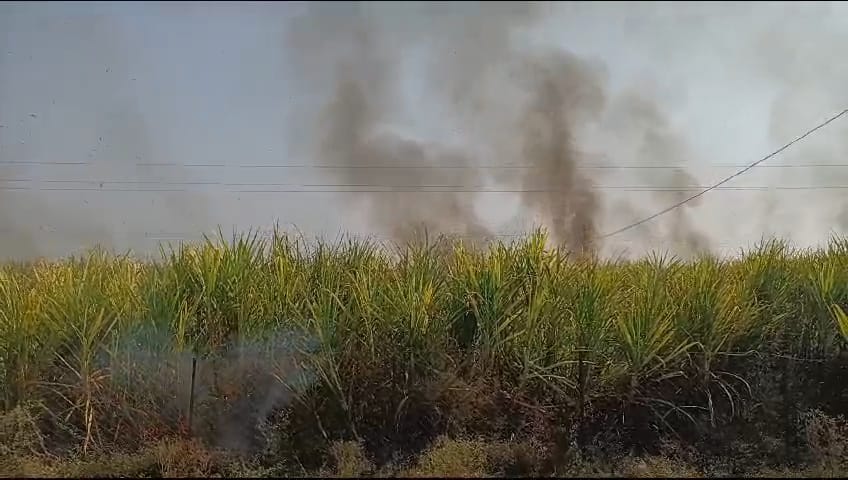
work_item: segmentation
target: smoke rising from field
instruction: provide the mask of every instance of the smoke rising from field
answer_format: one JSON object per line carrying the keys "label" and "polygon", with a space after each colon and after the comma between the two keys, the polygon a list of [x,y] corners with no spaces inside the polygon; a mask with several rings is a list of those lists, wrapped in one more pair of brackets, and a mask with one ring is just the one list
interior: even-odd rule
{"label": "smoke rising from field", "polygon": [[[639,168],[633,170],[634,184],[645,185],[655,184],[670,187],[667,191],[652,192],[653,202],[646,206],[634,205],[627,207],[627,217],[634,219],[644,218],[654,213],[655,205],[671,205],[689,198],[701,184],[682,164],[684,159],[691,158],[694,154],[686,143],[685,136],[674,129],[658,106],[632,90],[627,90],[618,96],[607,110],[608,121],[601,126],[606,135],[616,140],[615,158],[627,158],[629,166],[642,167],[682,165],[672,169]],[[702,201],[698,198],[669,213],[664,222],[648,223],[643,226],[641,235],[647,243],[664,238],[672,245],[675,252],[684,256],[689,256],[710,250],[709,239],[689,217]]]}
{"label": "smoke rising from field", "polygon": [[[457,228],[474,237],[485,237],[489,232],[475,211],[467,191],[481,188],[487,179],[481,167],[488,162],[439,143],[405,139],[378,131],[381,122],[402,108],[398,97],[402,49],[409,48],[416,38],[397,39],[380,36],[380,28],[361,17],[346,17],[351,29],[331,28],[321,24],[339,13],[317,8],[299,20],[295,35],[307,36],[320,32],[334,32],[315,44],[324,49],[329,42],[336,49],[350,49],[337,65],[330,101],[325,105],[315,131],[315,156],[329,163],[349,167],[338,170],[340,182],[354,186],[394,185],[416,189],[433,185],[450,191],[413,197],[406,194],[363,193],[372,220],[398,240],[407,240],[404,229],[419,226],[442,232]],[[440,72],[448,98],[433,98],[455,104],[451,116],[471,122],[493,114],[485,96],[478,96],[478,89],[488,80],[487,71],[505,61],[522,61],[525,87],[531,92],[521,117],[504,119],[515,122],[510,145],[519,155],[510,162],[531,166],[502,187],[529,191],[522,196],[524,206],[540,211],[551,220],[551,232],[556,239],[576,248],[587,248],[594,239],[597,198],[576,169],[577,153],[572,143],[571,120],[584,106],[596,110],[604,95],[592,71],[575,58],[557,52],[532,58],[519,56],[511,50],[509,13],[495,8],[493,26],[482,22],[454,25],[444,32],[427,32],[452,40],[449,45],[455,58],[470,59],[469,65],[448,61],[449,70]],[[299,63],[308,71],[307,60],[319,57],[308,38],[295,38]],[[369,166],[418,167],[427,166],[447,166],[427,173],[418,168],[394,169],[390,177]],[[525,21],[529,12],[514,12],[515,24]],[[438,25],[433,17],[425,14],[430,26]],[[437,57],[448,52],[436,49]],[[487,41],[473,41],[481,37]]]}
{"label": "smoke rising from field", "polygon": [[[316,349],[315,339],[291,332],[280,332],[263,339],[243,340],[223,346],[213,355],[197,355],[193,396],[192,434],[215,446],[238,452],[255,453],[268,445],[262,430],[271,415],[290,404],[293,398],[313,385],[316,374],[303,365],[303,353]],[[127,392],[173,426],[187,423],[188,408],[192,397],[191,382],[193,353],[188,350],[178,350],[168,335],[135,332],[125,337],[121,347],[110,357],[111,387]]]}
{"label": "smoke rising from field", "polygon": [[[30,4],[0,5],[0,161],[85,161],[85,166],[0,165],[0,258],[63,255],[97,244],[152,253],[157,245],[144,234],[161,232],[196,237],[217,227],[266,227],[278,221],[323,236],[342,230],[406,241],[422,228],[483,238],[503,233],[520,233],[541,222],[554,240],[576,250],[669,249],[682,254],[741,247],[772,233],[806,245],[823,241],[833,231],[848,232],[848,209],[843,190],[715,191],[643,226],[606,240],[597,236],[640,219],[696,192],[678,190],[711,184],[734,171],[709,165],[750,163],[848,104],[843,88],[848,71],[837,59],[848,36],[842,4],[460,3],[347,4],[335,3],[255,5],[243,10],[222,3],[203,7],[157,4],[95,5]],[[767,163],[841,163],[848,150],[848,124],[840,121]],[[731,186],[846,185],[848,168],[756,168]],[[345,168],[298,169],[181,168],[150,163],[319,164]],[[595,168],[599,166],[679,165],[679,170]],[[305,185],[356,192],[281,193]]]}
{"label": "smoke rising from field", "polygon": [[[315,159],[347,167],[338,170],[339,183],[355,186],[402,185],[402,189],[449,183],[448,188],[464,191],[415,196],[407,194],[363,193],[361,197],[376,225],[399,240],[407,239],[399,231],[408,225],[424,225],[433,230],[445,230],[454,224],[470,236],[484,237],[490,232],[475,210],[469,190],[479,189],[491,180],[500,188],[518,193],[524,215],[538,214],[555,241],[578,251],[594,249],[602,213],[602,200],[592,178],[579,167],[587,161],[577,131],[585,127],[603,128],[603,121],[616,123],[617,133],[602,137],[609,142],[617,141],[619,135],[639,137],[635,152],[618,152],[660,164],[673,162],[685,152],[684,141],[666,127],[662,112],[650,99],[630,90],[621,111],[608,113],[607,71],[602,63],[562,49],[522,45],[514,38],[538,19],[542,6],[462,6],[462,13],[475,12],[470,22],[448,20],[449,13],[436,7],[417,13],[418,26],[427,31],[426,37],[393,16],[349,8],[343,15],[329,7],[316,7],[294,21],[292,48],[305,84],[316,77],[317,65],[332,79],[326,103],[319,107],[322,115],[313,132]],[[380,124],[402,114],[402,67],[406,52],[424,43],[435,58],[447,60],[428,63],[428,78],[433,81],[427,100],[440,105],[448,120],[462,123],[465,151],[454,151],[437,141],[411,140],[379,132]],[[682,211],[675,213],[672,235],[693,250],[708,247]],[[446,165],[453,168],[424,172],[415,168],[396,169],[390,177],[369,166],[413,167]],[[681,171],[663,179],[673,187],[691,185],[692,177]],[[489,169],[473,167],[489,164],[527,167],[492,176]],[[477,145],[497,146],[483,155]],[[328,52],[346,52],[334,59]]]}
{"label": "smoke rising from field", "polygon": [[[555,52],[535,58],[526,68],[533,78],[531,85],[532,101],[520,122],[524,124],[521,153],[523,159],[531,168],[525,171],[523,185],[527,193],[522,194],[522,203],[531,210],[541,210],[550,221],[549,228],[555,239],[574,250],[591,251],[597,235],[597,218],[600,208],[598,195],[592,189],[592,181],[577,170],[580,160],[573,132],[575,119],[583,108],[596,113],[604,103],[604,94],[600,76],[581,60],[563,52]],[[531,191],[541,185],[541,195]]]}
{"label": "smoke rising from field", "polygon": [[[308,63],[326,54],[346,50],[327,73],[334,77],[326,104],[322,106],[316,124],[314,157],[318,162],[337,166],[335,180],[346,188],[383,191],[361,195],[360,200],[369,211],[369,219],[393,239],[402,242],[410,241],[422,228],[444,233],[454,230],[477,237],[485,237],[489,232],[477,218],[466,196],[451,191],[466,188],[480,175],[464,153],[442,145],[405,138],[391,132],[381,132],[379,128],[388,115],[399,110],[401,101],[396,82],[399,57],[378,33],[378,28],[362,16],[342,17],[331,9],[325,16],[316,11],[328,9],[324,6],[316,6],[309,18],[297,20],[292,31],[293,50],[297,57],[296,63],[308,76],[314,68]],[[419,167],[442,165],[449,168],[425,171]],[[417,193],[423,189],[437,190],[437,193]]]}

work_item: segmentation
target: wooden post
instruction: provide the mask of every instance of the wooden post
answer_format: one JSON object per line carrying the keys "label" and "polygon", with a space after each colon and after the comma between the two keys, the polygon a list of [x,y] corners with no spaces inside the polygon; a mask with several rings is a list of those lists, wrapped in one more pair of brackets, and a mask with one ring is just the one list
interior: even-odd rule
{"label": "wooden post", "polygon": [[192,362],[192,367],[190,389],[190,394],[188,410],[188,422],[187,431],[189,438],[192,434],[193,414],[194,405],[195,383],[196,371],[197,357],[193,355]]}

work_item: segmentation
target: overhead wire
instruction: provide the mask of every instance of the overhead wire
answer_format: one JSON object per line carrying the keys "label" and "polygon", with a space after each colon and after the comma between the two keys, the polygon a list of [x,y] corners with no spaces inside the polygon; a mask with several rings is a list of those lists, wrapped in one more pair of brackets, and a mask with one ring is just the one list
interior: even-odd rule
{"label": "overhead wire", "polygon": [[[212,168],[257,169],[314,169],[318,170],[335,169],[414,170],[472,169],[503,169],[530,170],[542,167],[536,165],[512,165],[508,164],[500,165],[332,165],[310,164],[239,164],[217,163],[186,163],[164,162],[159,163],[141,162],[126,165],[136,167]],[[588,164],[575,165],[576,169],[584,170],[588,169],[613,170],[666,170],[702,168],[743,168],[749,165],[735,164],[712,164],[668,165]],[[13,161],[0,161],[0,166],[90,166],[101,165],[108,162],[64,161],[38,161],[17,160]],[[847,168],[848,164],[842,163],[819,163],[813,164],[800,163],[792,164],[756,165],[761,168]]]}
{"label": "overhead wire", "polygon": [[[336,190],[236,190],[232,193],[398,193],[402,192],[441,193],[541,193],[559,191],[548,189],[480,189],[446,185],[393,186],[361,184],[287,184],[277,183],[255,184],[235,184],[220,182],[177,182],[143,181],[93,181],[6,179],[2,182],[76,183],[98,184],[100,187],[84,188],[77,187],[53,188],[0,185],[0,190],[78,191],[129,192],[189,192],[183,189],[121,189],[103,188],[104,184],[207,185],[239,186],[332,187]],[[707,187],[635,187],[601,186],[594,189],[617,189],[627,191],[668,192],[681,192],[701,188],[697,193],[649,216],[601,236],[602,240],[637,227],[674,210],[714,190],[807,190],[844,189],[848,187],[839,185],[759,187],[720,187],[756,167],[848,113],[846,108],[769,154],[716,183]],[[525,169],[536,168],[530,165],[477,166],[473,165],[449,166],[423,165],[419,166],[399,165],[364,166],[360,165],[334,166],[328,165],[236,165],[237,168],[313,168],[317,169],[340,168],[400,169],[465,168],[510,168]],[[687,168],[682,166],[644,165],[597,165],[577,167],[581,168],[632,169],[637,168],[674,169]],[[0,165],[88,165],[88,162],[3,161]],[[234,165],[210,164],[144,163],[140,162],[136,166],[182,166],[233,167]],[[776,165],[771,167],[782,168],[843,167],[848,165],[840,164],[823,164],[797,165]],[[338,188],[391,188],[391,190],[338,190]],[[442,190],[420,190],[423,188],[439,188]],[[416,190],[398,190],[398,188],[416,188]]]}
{"label": "overhead wire", "polygon": [[[56,191],[79,192],[167,192],[190,193],[211,193],[205,190],[169,187],[206,186],[231,187],[269,187],[258,189],[231,188],[223,192],[232,193],[477,193],[557,193],[563,190],[554,188],[486,188],[458,185],[387,185],[383,184],[291,183],[275,183],[203,182],[115,181],[65,180],[12,179],[0,181],[0,191]],[[800,190],[841,190],[848,189],[848,185],[823,185],[731,186],[723,187],[707,186],[598,185],[589,188],[593,190],[611,190],[627,192],[676,193],[707,190],[742,191]],[[83,184],[91,186],[60,186],[20,185],[24,183],[43,183],[59,185]],[[146,187],[132,187],[135,185],[150,185]],[[3,186],[4,182],[13,184]]]}
{"label": "overhead wire", "polygon": [[848,107],[840,112],[814,127],[798,137],[784,145],[780,148],[711,186],[702,190],[696,194],[689,197],[645,218],[627,225],[611,232],[600,236],[601,240],[624,232],[648,222],[656,218],[674,210],[703,195],[740,176],[760,164],[779,154],[793,145],[848,113]]}

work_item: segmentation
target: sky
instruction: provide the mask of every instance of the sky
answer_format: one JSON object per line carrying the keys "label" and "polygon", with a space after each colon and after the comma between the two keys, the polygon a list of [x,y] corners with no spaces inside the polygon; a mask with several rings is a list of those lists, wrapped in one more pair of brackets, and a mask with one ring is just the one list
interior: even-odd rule
{"label": "sky", "polygon": [[[593,222],[600,234],[634,222],[679,200],[681,193],[627,192],[609,187],[657,187],[680,182],[665,169],[590,169],[600,161],[612,165],[684,165],[689,180],[704,187],[765,156],[848,105],[848,63],[841,62],[848,40],[848,3],[613,2],[549,3],[531,18],[496,12],[490,3],[404,3],[312,5],[294,2],[96,2],[0,2],[0,257],[64,256],[100,244],[122,251],[155,252],[160,242],[199,238],[202,233],[280,226],[331,238],[342,232],[392,239],[397,211],[434,219],[425,209],[447,209],[440,194],[394,194],[387,196],[329,192],[334,186],[379,177],[338,175],[326,169],[291,166],[328,165],[327,150],[315,146],[328,130],[319,123],[341,81],[330,66],[350,61],[357,68],[385,69],[391,80],[382,82],[398,99],[381,103],[378,130],[445,148],[460,148],[480,164],[494,164],[515,147],[514,163],[523,163],[518,147],[498,143],[524,95],[504,64],[548,48],[581,58],[598,79],[600,102],[585,118],[569,111],[569,131],[582,155],[576,162],[602,188]],[[662,217],[651,228],[637,229],[602,242],[605,253],[699,247],[724,252],[746,247],[764,236],[778,235],[802,246],[819,245],[835,233],[848,233],[848,189],[819,187],[848,187],[848,166],[819,166],[823,164],[848,164],[848,118],[844,118],[727,186],[771,188],[763,190],[716,190],[691,203],[677,220]],[[492,234],[514,235],[545,222],[540,201],[526,202],[505,186],[500,192],[456,194],[460,208]],[[456,107],[449,94],[456,71],[479,64],[470,97],[481,98],[478,109]],[[463,177],[471,185],[517,184],[517,170],[501,172],[506,178]],[[354,26],[371,34],[374,52],[352,47]],[[500,30],[518,31],[500,51],[489,44],[505,37]],[[440,181],[460,181],[447,170],[435,173]],[[664,138],[661,151],[645,147],[656,136]],[[393,202],[391,213],[379,202]]]}

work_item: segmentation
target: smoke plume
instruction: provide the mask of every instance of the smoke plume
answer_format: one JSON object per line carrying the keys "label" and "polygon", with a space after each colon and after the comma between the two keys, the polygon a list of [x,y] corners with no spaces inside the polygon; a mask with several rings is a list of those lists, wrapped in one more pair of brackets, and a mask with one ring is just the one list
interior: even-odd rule
{"label": "smoke plume", "polygon": [[[480,238],[524,233],[536,222],[547,228],[553,241],[572,249],[608,253],[626,247],[634,256],[658,248],[685,255],[744,247],[772,233],[809,246],[848,229],[845,190],[848,168],[804,166],[839,163],[848,150],[845,121],[837,122],[727,185],[677,210],[609,239],[601,236],[665,208],[773,150],[848,104],[844,89],[848,71],[837,59],[848,36],[843,5],[836,3],[711,4],[491,3],[319,3],[235,7],[223,3],[200,8],[168,4],[85,5],[25,4],[0,6],[0,242],[3,258],[65,255],[97,244],[152,253],[157,247],[147,232],[166,238],[196,237],[217,227],[260,228],[279,222],[322,237],[342,229],[355,234],[376,233],[403,243],[422,229]],[[41,165],[32,162],[83,162],[87,165]]]}
{"label": "smoke plume", "polygon": [[[539,18],[541,6],[485,7],[457,7],[467,21],[450,21],[448,7],[419,11],[414,27],[387,14],[349,6],[345,14],[328,7],[315,7],[294,21],[292,43],[302,83],[331,79],[326,102],[320,107],[321,119],[314,123],[312,156],[319,162],[343,166],[336,170],[339,183],[358,189],[390,188],[409,189],[417,193],[390,194],[364,191],[358,194],[373,224],[400,242],[407,239],[402,230],[413,224],[444,232],[452,228],[470,236],[484,237],[491,232],[474,208],[471,193],[489,186],[518,194],[523,215],[541,217],[553,240],[575,251],[594,251],[604,206],[593,179],[581,166],[587,162],[581,135],[589,129],[604,129],[604,121],[625,136],[638,140],[628,146],[637,150],[615,150],[620,157],[664,163],[686,153],[681,140],[667,127],[659,107],[650,99],[633,92],[610,111],[607,72],[602,62],[561,49],[519,42],[518,36]],[[457,122],[463,137],[459,148],[434,140],[404,138],[380,128],[405,115],[401,94],[405,80],[402,69],[405,55],[416,47],[428,49],[437,62],[428,62],[428,100],[439,108],[446,122]],[[675,215],[672,236],[694,250],[708,247],[682,212]],[[665,179],[675,184],[692,181],[685,175],[676,174]],[[445,190],[435,194],[418,192],[433,185]],[[503,171],[484,167],[491,165],[519,167]],[[390,167],[390,173],[377,167]]]}
{"label": "smoke plume", "polygon": [[[483,187],[488,179],[482,167],[488,162],[475,156],[467,141],[462,150],[436,142],[408,139],[389,132],[380,132],[380,125],[400,111],[401,49],[410,47],[417,38],[392,39],[364,16],[346,16],[346,26],[328,24],[337,17],[316,7],[294,29],[299,65],[310,75],[308,61],[319,57],[329,44],[333,51],[347,50],[332,70],[333,84],[329,102],[323,107],[321,120],[316,124],[314,156],[322,162],[346,167],[338,169],[340,183],[354,187],[411,189],[416,195],[365,192],[360,196],[373,223],[397,240],[404,241],[409,227],[421,226],[444,233],[452,230],[484,239],[490,231],[474,210],[470,193]],[[442,36],[456,42],[436,49],[436,55],[454,53],[454,58],[472,59],[473,68],[448,60],[449,70],[436,72],[433,76],[447,81],[446,98],[439,99],[451,109],[449,116],[494,127],[499,122],[512,130],[508,138],[500,138],[499,145],[516,157],[495,159],[528,167],[518,176],[500,179],[502,187],[522,192],[522,205],[540,212],[549,220],[552,237],[576,249],[589,248],[594,238],[599,202],[589,183],[576,169],[578,155],[571,130],[574,123],[585,111],[597,112],[603,104],[604,94],[600,76],[586,63],[564,52],[532,52],[528,54],[514,51],[509,40],[511,28],[509,15],[497,9],[493,26],[477,20],[469,25],[452,24]],[[507,113],[484,106],[487,99],[478,97],[474,88],[504,79],[488,77],[499,68],[522,69],[519,89],[526,89],[527,97],[522,115],[492,119],[487,117]],[[334,32],[318,41],[303,37],[318,32]],[[438,15],[424,15],[427,26],[436,27]],[[524,23],[528,12],[515,12],[514,23]],[[416,194],[425,188],[438,188],[438,194]],[[490,132],[478,132],[484,141],[493,139]],[[421,166],[442,167],[426,170]]]}
{"label": "smoke plume", "polygon": [[[119,348],[107,358],[113,388],[124,390],[141,404],[145,404],[160,418],[174,425],[187,423],[189,405],[193,405],[192,434],[218,447],[244,453],[254,453],[266,447],[270,440],[263,437],[263,427],[273,413],[288,405],[295,396],[311,386],[315,380],[313,372],[302,366],[303,354],[315,350],[315,339],[296,332],[277,332],[263,339],[242,340],[225,346],[213,355],[194,357],[191,351],[178,351],[168,333],[150,328],[144,332],[132,332],[123,338]],[[193,372],[195,376],[193,393],[190,386]],[[192,370],[193,359],[197,366]]]}

